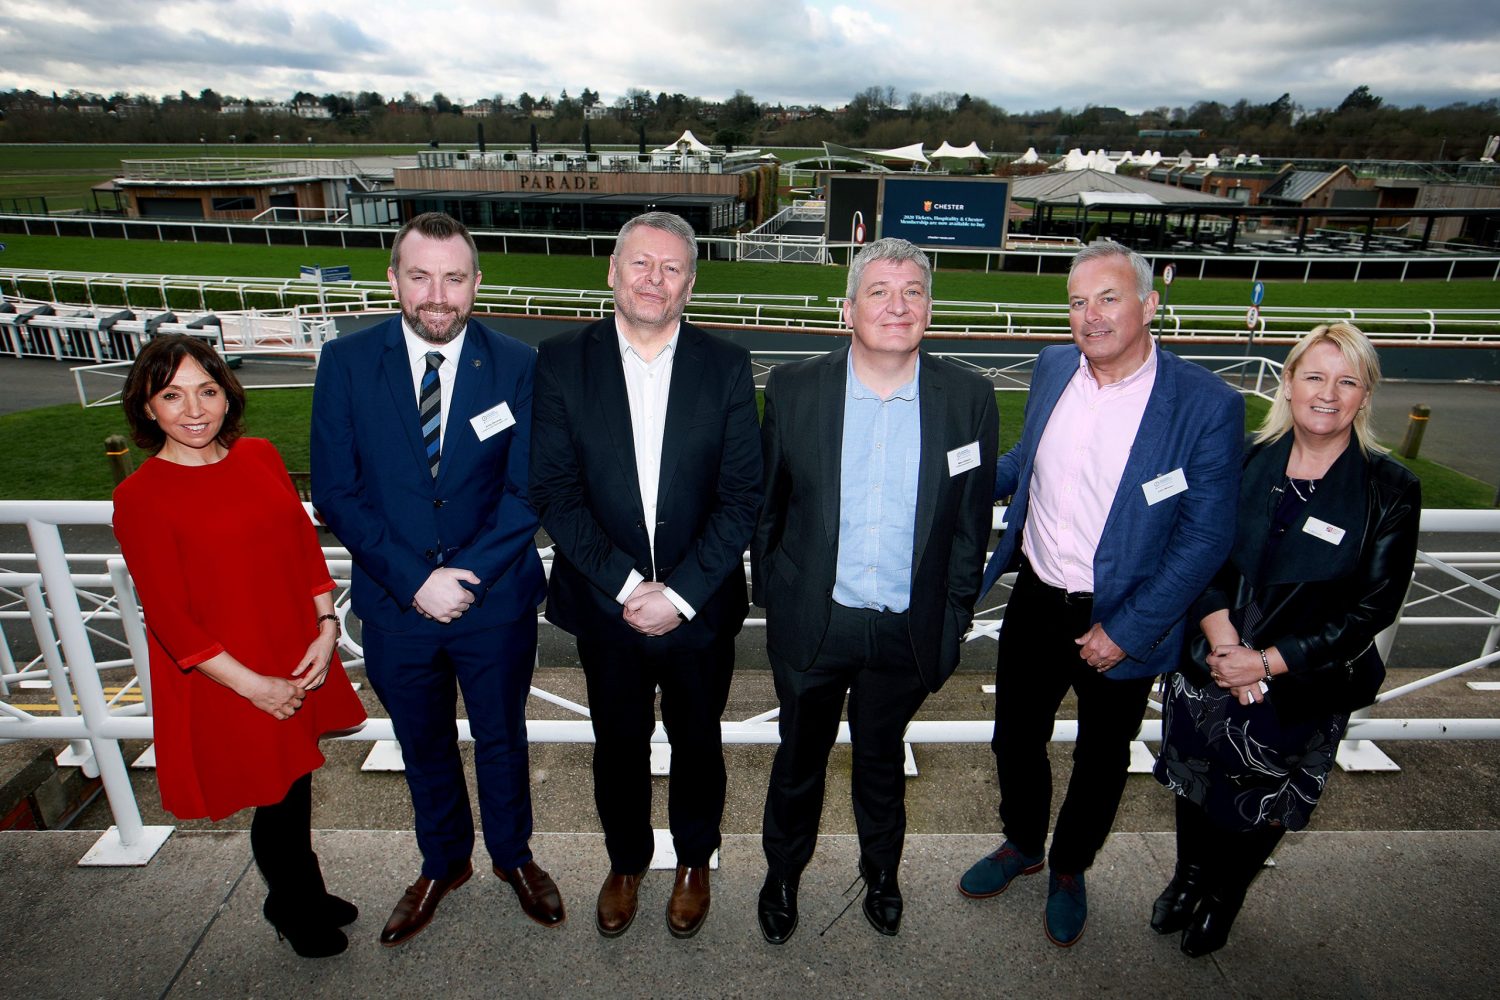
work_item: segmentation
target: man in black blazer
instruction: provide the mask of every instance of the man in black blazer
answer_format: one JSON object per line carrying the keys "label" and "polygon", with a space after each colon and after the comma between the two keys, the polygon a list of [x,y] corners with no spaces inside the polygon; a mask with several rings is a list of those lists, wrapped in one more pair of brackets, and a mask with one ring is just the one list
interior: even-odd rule
{"label": "man in black blazer", "polygon": [[696,240],[690,225],[671,213],[649,212],[621,228],[607,274],[616,305],[613,316],[542,343],[537,363],[530,494],[554,546],[546,617],[575,636],[586,680],[595,740],[593,767],[595,798],[612,867],[598,897],[597,928],[606,938],[623,934],[635,917],[638,885],[654,854],[649,760],[656,687],[672,754],[668,812],[678,866],[666,917],[670,932],[688,938],[699,930],[709,910],[709,859],[719,846],[726,783],[720,725],[733,671],[734,641],[748,610],[743,561],[761,501],[761,460],[753,383],[747,351],[680,321],[695,280]]}
{"label": "man in black blazer", "polygon": [[772,769],[762,829],[769,871],[757,905],[762,934],[772,943],[784,943],[796,929],[798,877],[814,852],[829,754],[837,734],[846,689],[853,753],[852,800],[860,841],[865,915],[881,934],[897,934],[903,907],[897,876],[905,828],[903,732],[925,699],[953,673],[978,593],[992,511],[990,488],[996,457],[999,418],[988,380],[919,350],[931,313],[931,269],[925,253],[902,239],[881,239],[864,248],[851,265],[843,317],[853,333],[849,348],[774,369],[766,385],[762,433],[767,495],[752,547],[754,600],[766,610],[768,651],[780,705],[780,744]]}

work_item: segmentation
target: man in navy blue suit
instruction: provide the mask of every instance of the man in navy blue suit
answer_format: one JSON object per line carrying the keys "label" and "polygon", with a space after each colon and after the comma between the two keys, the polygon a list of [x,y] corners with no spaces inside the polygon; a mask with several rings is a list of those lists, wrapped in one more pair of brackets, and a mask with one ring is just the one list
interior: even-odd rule
{"label": "man in navy blue suit", "polygon": [[986,569],[981,594],[1009,569],[1018,571],[999,642],[994,738],[1005,842],[964,874],[958,890],[972,899],[1000,895],[1016,877],[1042,870],[1052,793],[1048,746],[1056,711],[1070,687],[1077,695],[1078,730],[1071,777],[1046,861],[1051,867],[1044,927],[1050,941],[1067,948],[1082,936],[1088,912],[1083,878],[1110,831],[1127,776],[1130,742],[1138,731],[1155,676],[1176,668],[1187,609],[1225,559],[1233,539],[1243,428],[1243,400],[1215,374],[1155,347],[1149,329],[1158,304],[1149,262],[1120,244],[1102,240],[1077,253],[1067,280],[1073,345],[1048,347],[1037,358],[1020,441],[997,465],[995,498],[1012,497],[1005,531]]}
{"label": "man in navy blue suit", "polygon": [[402,313],[323,348],[316,382],[311,438],[314,503],[353,558],[352,601],[362,623],[366,673],[391,719],[402,750],[422,859],[421,874],[398,902],[379,939],[386,946],[400,945],[427,927],[444,895],[471,878],[474,825],[457,742],[456,691],[462,689],[472,735],[485,842],[496,874],[514,889],[526,914],[541,925],[556,926],[566,917],[553,879],[534,862],[528,845],[532,824],[525,714],[537,639],[536,609],[544,595],[544,577],[534,542],[538,521],[527,495],[534,354],[530,348],[469,318],[480,278],[476,245],[463,226],[443,213],[427,213],[403,225],[393,244],[388,278]]}

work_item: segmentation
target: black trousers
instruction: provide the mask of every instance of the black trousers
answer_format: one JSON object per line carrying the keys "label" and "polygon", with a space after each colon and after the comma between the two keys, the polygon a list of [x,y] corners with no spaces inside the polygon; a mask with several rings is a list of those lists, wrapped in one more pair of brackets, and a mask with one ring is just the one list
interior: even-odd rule
{"label": "black trousers", "polygon": [[813,856],[823,806],[828,758],[836,740],[846,692],[852,747],[852,803],[863,859],[875,869],[894,868],[900,861],[906,824],[903,734],[928,693],[921,681],[911,647],[906,615],[845,608],[835,603],[820,652],[807,671],[797,671],[771,657],[779,708],[780,743],[773,762],[763,821],[763,846],[771,872],[794,880]]}
{"label": "black trousers", "polygon": [[1073,749],[1073,771],[1057,820],[1048,862],[1059,872],[1080,872],[1091,866],[1112,827],[1128,774],[1129,744],[1139,729],[1155,677],[1115,680],[1084,663],[1074,640],[1090,629],[1092,602],[1086,597],[1072,597],[1043,583],[1024,562],[1008,604],[999,643],[996,684],[996,723],[992,746],[996,758],[1000,792],[999,812],[1004,834],[1026,855],[1041,855],[1045,846],[1052,800],[1052,780],[1048,748],[1057,710],[1070,687],[1078,695],[1078,737]]}
{"label": "black trousers", "polygon": [[323,895],[324,888],[316,856],[312,850],[310,834],[312,773],[308,773],[296,780],[280,803],[257,807],[252,818],[250,836],[253,857],[267,884],[270,895],[292,905]]}
{"label": "black trousers", "polygon": [[656,648],[663,640],[651,637],[623,642],[578,637],[578,650],[585,673],[595,743],[593,754],[594,794],[612,870],[622,874],[638,874],[648,867],[654,852],[651,810],[650,740],[655,727],[655,691],[661,687],[661,718],[672,749],[667,816],[679,864],[704,867],[719,844],[726,785],[720,722],[727,703],[734,663],[734,636],[719,636],[707,647],[696,649]]}

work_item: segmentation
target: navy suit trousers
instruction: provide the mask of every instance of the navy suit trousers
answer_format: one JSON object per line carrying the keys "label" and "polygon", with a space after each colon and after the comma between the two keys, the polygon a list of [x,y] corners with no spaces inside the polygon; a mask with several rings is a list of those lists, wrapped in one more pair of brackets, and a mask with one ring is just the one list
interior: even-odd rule
{"label": "navy suit trousers", "polygon": [[467,786],[457,743],[457,692],[461,688],[473,740],[480,813],[486,847],[495,865],[508,870],[532,859],[528,843],[532,828],[525,708],[534,667],[537,636],[536,618],[530,617],[483,630],[453,632],[440,623],[425,621],[405,632],[389,632],[365,623],[363,630],[366,674],[389,715],[401,748],[415,813],[415,828],[426,878],[454,877],[470,859],[475,839]]}

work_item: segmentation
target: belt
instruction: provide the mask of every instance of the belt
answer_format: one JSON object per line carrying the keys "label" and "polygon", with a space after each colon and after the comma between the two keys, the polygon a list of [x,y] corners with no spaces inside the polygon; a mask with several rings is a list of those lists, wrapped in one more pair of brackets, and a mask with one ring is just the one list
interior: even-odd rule
{"label": "belt", "polygon": [[1019,571],[1027,574],[1035,585],[1045,591],[1055,599],[1069,605],[1079,605],[1092,602],[1094,596],[1093,592],[1075,591],[1069,591],[1050,585],[1040,578],[1027,560],[1023,557],[1020,563]]}

